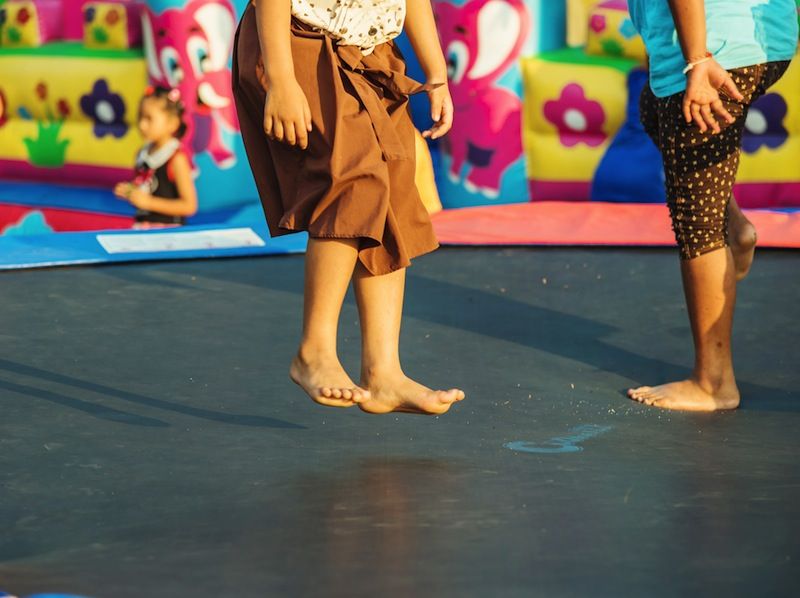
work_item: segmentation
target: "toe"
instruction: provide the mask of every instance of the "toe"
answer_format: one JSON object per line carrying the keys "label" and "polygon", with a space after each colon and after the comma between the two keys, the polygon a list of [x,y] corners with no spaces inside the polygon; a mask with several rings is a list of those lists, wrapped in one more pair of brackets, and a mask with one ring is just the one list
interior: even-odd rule
{"label": "toe", "polygon": [[331,395],[333,398],[340,399],[342,398],[342,393],[341,389],[337,388],[333,388],[332,390],[331,388]]}
{"label": "toe", "polygon": [[342,398],[346,400],[352,400],[353,398],[353,393],[351,389],[347,388],[341,390]]}
{"label": "toe", "polygon": [[453,389],[445,391],[439,391],[437,392],[440,402],[444,404],[451,404],[457,400],[457,390]]}
{"label": "toe", "polygon": [[319,393],[321,397],[329,398],[333,397],[333,393],[331,388],[325,387],[323,387],[319,389]]}

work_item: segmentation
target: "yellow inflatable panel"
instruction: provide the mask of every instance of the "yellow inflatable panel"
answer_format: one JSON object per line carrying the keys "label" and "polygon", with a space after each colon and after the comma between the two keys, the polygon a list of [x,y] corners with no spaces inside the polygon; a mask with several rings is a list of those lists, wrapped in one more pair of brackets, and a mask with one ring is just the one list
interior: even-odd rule
{"label": "yellow inflatable panel", "polygon": [[746,123],[747,134],[744,139],[742,157],[737,181],[742,183],[755,182],[777,182],[798,181],[800,177],[800,62],[797,56],[791,64],[784,76],[761,98],[751,107]]}
{"label": "yellow inflatable panel", "polygon": [[423,203],[430,214],[441,211],[442,207],[435,181],[433,165],[429,147],[419,131],[415,130],[416,167],[415,174],[415,183],[421,196]]}
{"label": "yellow inflatable panel", "polygon": [[588,28],[587,53],[595,55],[625,57],[644,62],[646,58],[645,46],[641,37],[636,30],[630,18],[627,8],[627,3],[623,0],[610,0],[596,5],[591,11],[588,22]]}
{"label": "yellow inflatable panel", "polygon": [[601,61],[576,63],[575,59],[581,55],[576,51],[563,57],[571,61],[544,60],[540,57],[522,59],[521,63],[524,85],[523,138],[527,159],[529,178],[536,180],[591,182],[596,168],[612,138],[624,121],[627,100],[626,69],[612,66]]}
{"label": "yellow inflatable panel", "polygon": [[23,160],[37,166],[58,166],[59,154],[66,163],[108,167],[130,167],[141,140],[136,127],[139,102],[146,84],[146,66],[143,58],[97,58],[81,56],[45,56],[8,54],[0,56],[0,70],[14,85],[0,84],[5,100],[5,113],[9,120],[0,128],[0,160]]}
{"label": "yellow inflatable panel", "polygon": [[567,0],[567,44],[572,47],[582,47],[587,44],[589,16],[591,11],[599,0]]}

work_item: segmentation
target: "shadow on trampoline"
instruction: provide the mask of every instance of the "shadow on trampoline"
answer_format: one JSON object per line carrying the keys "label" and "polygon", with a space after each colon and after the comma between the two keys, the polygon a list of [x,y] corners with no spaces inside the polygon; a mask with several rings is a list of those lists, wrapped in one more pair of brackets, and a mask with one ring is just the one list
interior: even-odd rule
{"label": "shadow on trampoline", "polygon": [[[0,370],[31,377],[118,399],[139,405],[212,421],[218,423],[240,426],[291,429],[307,429],[304,426],[283,420],[266,416],[223,413],[193,406],[145,396],[94,382],[80,379],[3,359],[0,359]],[[80,400],[47,390],[0,380],[0,387],[5,389],[56,403],[60,405],[79,410],[98,418],[124,424],[152,427],[170,427],[169,423],[160,420],[129,413],[108,407]]]}

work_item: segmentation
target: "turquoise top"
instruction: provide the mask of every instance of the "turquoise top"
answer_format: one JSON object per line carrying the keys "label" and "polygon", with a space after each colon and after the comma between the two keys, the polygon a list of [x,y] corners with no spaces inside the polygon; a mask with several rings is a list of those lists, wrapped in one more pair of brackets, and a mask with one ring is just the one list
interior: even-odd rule
{"label": "turquoise top", "polygon": [[[797,48],[798,36],[797,6],[795,0],[705,0],[705,7],[707,27],[707,48],[723,68],[728,70],[768,62],[790,60],[794,57]],[[686,64],[678,40],[668,0],[629,0],[628,5],[633,23],[643,37],[650,59],[650,85],[656,97],[664,97],[685,91],[686,79],[682,72]]]}

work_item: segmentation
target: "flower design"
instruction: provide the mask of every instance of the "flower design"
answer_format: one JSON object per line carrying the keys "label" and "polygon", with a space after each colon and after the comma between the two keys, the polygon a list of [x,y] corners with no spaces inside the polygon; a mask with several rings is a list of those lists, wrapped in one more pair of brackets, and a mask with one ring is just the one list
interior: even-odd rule
{"label": "flower design", "polygon": [[17,22],[23,26],[30,20],[31,16],[30,12],[27,8],[23,7],[18,11],[17,16]]}
{"label": "flower design", "polygon": [[638,35],[638,33],[631,19],[626,17],[622,22],[619,27],[619,32],[624,38],[629,40],[632,39]]}
{"label": "flower design", "polygon": [[601,46],[605,54],[611,56],[624,56],[624,47],[616,40],[612,38],[606,38],[601,41]]}
{"label": "flower design", "polygon": [[789,136],[784,124],[784,120],[787,114],[787,102],[779,93],[767,93],[756,101],[750,108],[745,123],[745,130],[742,142],[742,148],[747,153],[754,153],[763,146],[775,149],[784,144]]}
{"label": "flower design", "polygon": [[81,110],[94,121],[93,133],[96,137],[101,138],[108,134],[112,135],[117,138],[121,138],[126,134],[128,127],[124,120],[125,112],[125,102],[119,94],[111,92],[105,79],[100,79],[95,82],[91,93],[82,96],[80,100]]}
{"label": "flower design", "polygon": [[605,15],[600,14],[593,14],[590,20],[589,26],[595,33],[599,33],[603,32],[606,28],[607,24]]}
{"label": "flower design", "polygon": [[59,114],[61,118],[65,118],[69,116],[71,112],[69,104],[64,98],[60,98],[57,103],[57,109]]}
{"label": "flower design", "polygon": [[44,82],[40,82],[36,85],[35,92],[38,98],[43,101],[47,99],[47,86]]}
{"label": "flower design", "polygon": [[117,10],[112,9],[107,13],[105,18],[106,22],[109,26],[113,26],[115,24],[120,21],[120,16]]}
{"label": "flower design", "polygon": [[558,99],[545,102],[543,111],[545,118],[557,128],[561,143],[568,148],[582,142],[592,147],[600,146],[606,139],[607,135],[603,128],[605,121],[605,115],[602,105],[598,102],[586,98],[583,88],[575,83],[569,83],[562,91]]}

